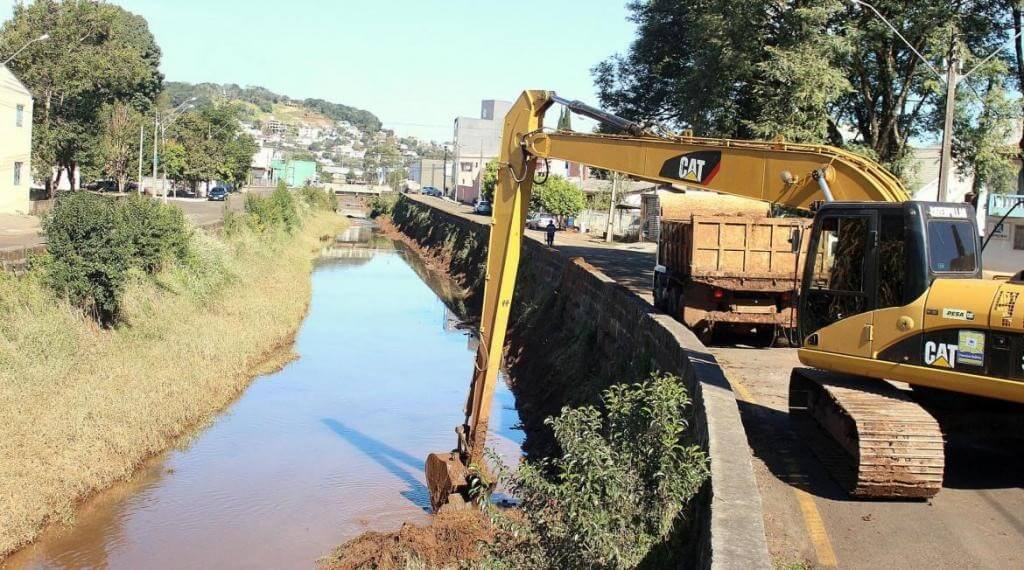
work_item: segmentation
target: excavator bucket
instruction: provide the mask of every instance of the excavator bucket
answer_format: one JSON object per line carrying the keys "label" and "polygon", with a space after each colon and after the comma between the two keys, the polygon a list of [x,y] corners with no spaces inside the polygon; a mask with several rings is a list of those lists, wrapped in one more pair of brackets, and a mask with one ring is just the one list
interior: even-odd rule
{"label": "excavator bucket", "polygon": [[464,508],[470,504],[470,471],[463,463],[457,451],[444,453],[434,453],[429,455],[425,464],[425,474],[432,508],[435,513]]}

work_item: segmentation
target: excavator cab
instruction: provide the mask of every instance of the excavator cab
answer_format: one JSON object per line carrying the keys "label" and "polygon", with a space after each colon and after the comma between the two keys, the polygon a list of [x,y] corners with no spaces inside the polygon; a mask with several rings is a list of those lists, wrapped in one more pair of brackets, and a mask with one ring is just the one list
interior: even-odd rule
{"label": "excavator cab", "polygon": [[847,344],[844,351],[857,356],[871,357],[872,311],[909,305],[924,294],[936,278],[975,279],[982,277],[979,240],[974,209],[968,204],[921,202],[886,203],[853,203],[831,202],[821,206],[816,213],[805,264],[799,310],[800,337],[806,346],[814,347],[821,343],[816,331],[859,316],[850,333],[867,332],[861,342]]}

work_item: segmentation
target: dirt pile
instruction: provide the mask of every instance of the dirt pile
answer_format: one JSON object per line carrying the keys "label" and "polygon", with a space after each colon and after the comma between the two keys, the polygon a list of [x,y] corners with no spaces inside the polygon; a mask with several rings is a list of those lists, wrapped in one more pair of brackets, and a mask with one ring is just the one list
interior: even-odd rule
{"label": "dirt pile", "polygon": [[490,522],[484,514],[476,510],[467,510],[436,515],[429,525],[422,526],[406,523],[398,531],[386,533],[376,532],[367,532],[337,548],[331,555],[321,560],[320,567],[325,570],[352,570],[373,568],[382,570],[401,569],[412,563],[423,563],[429,568],[457,567],[462,562],[478,560],[481,556],[481,545],[492,542],[495,532]]}

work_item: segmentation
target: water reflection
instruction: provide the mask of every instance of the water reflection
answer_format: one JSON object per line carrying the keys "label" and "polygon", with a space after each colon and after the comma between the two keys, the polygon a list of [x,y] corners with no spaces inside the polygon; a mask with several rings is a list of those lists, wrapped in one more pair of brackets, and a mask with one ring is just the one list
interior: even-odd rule
{"label": "water reflection", "polygon": [[[427,453],[452,448],[455,438],[453,427],[463,421],[462,410],[474,357],[468,344],[472,336],[458,317],[458,302],[437,297],[444,285],[422,280],[409,255],[362,227],[348,234],[315,268],[310,312],[299,332],[295,348],[301,358],[277,373],[258,379],[215,423],[195,437],[186,448],[152,460],[131,482],[116,486],[84,505],[72,530],[52,529],[36,544],[8,560],[11,568],[309,568],[313,561],[347,538],[369,529],[392,530],[405,521],[422,522],[429,502],[421,468]],[[491,444],[513,464],[518,457],[521,440],[511,394],[503,384],[497,391]]]}

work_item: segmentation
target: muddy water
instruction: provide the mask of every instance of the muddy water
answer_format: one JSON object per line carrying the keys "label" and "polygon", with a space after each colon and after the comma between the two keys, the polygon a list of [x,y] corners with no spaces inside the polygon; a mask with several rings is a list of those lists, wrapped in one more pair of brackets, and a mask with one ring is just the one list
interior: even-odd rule
{"label": "muddy water", "polygon": [[[448,291],[444,283],[423,281],[403,253],[393,249],[390,242],[374,239],[368,244],[342,244],[326,253],[314,272],[311,308],[294,345],[300,357],[280,372],[260,378],[213,423],[181,448],[150,461],[132,481],[111,488],[83,506],[72,529],[49,529],[37,543],[7,561],[13,568],[307,568],[334,546],[366,530],[392,530],[405,521],[425,522],[430,503],[421,468],[427,453],[452,448],[472,368],[471,338],[460,321],[434,291]],[[491,444],[512,460],[521,441],[511,394],[502,384],[496,397]],[[343,236],[347,241],[366,241],[369,231],[356,229]]]}

